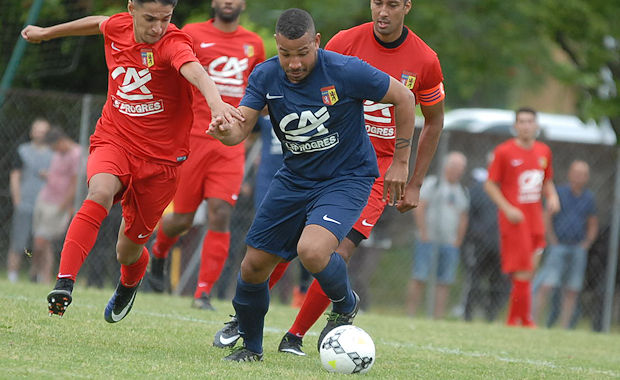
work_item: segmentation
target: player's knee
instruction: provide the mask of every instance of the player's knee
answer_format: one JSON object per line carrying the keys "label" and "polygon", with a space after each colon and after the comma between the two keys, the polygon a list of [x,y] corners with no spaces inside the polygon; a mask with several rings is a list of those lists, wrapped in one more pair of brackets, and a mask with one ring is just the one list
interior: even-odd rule
{"label": "player's knee", "polygon": [[177,230],[186,231],[190,229],[192,227],[193,223],[194,216],[192,213],[191,215],[185,214],[176,214],[171,220],[171,221],[174,225],[175,232]]}
{"label": "player's knee", "polygon": [[208,226],[209,230],[217,231],[222,232],[228,231],[231,216],[232,212],[232,206],[226,202],[221,200],[215,201],[215,199],[209,202],[213,202],[213,206],[209,207],[208,220]]}
{"label": "player's knee", "polygon": [[88,199],[100,204],[108,210],[111,208],[114,198],[114,194],[111,190],[103,188],[90,188],[87,195],[86,199]]}
{"label": "player's knee", "polygon": [[262,275],[265,271],[264,265],[260,262],[247,257],[246,255],[241,264],[241,275],[242,279],[246,282],[253,283],[260,283],[266,281]]}

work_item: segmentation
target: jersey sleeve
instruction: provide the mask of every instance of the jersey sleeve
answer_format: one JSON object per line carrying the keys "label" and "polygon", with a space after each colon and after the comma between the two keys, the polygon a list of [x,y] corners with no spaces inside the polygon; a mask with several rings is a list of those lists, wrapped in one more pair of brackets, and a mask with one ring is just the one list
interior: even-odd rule
{"label": "jersey sleeve", "polygon": [[439,60],[437,56],[433,54],[433,60],[427,65],[423,73],[422,80],[418,89],[415,95],[421,105],[428,106],[436,104],[445,99],[445,92],[443,84],[443,76]]}
{"label": "jersey sleeve", "polygon": [[21,145],[15,150],[15,154],[12,156],[11,165],[11,170],[21,170],[23,167],[22,153],[22,149],[23,145]]}
{"label": "jersey sleeve", "polygon": [[193,47],[193,42],[190,36],[183,32],[174,33],[164,46],[164,56],[177,71],[186,63],[191,62],[199,62],[199,61],[195,54]]}
{"label": "jersey sleeve", "polygon": [[502,178],[502,162],[503,160],[501,152],[497,147],[493,154],[493,159],[490,164],[488,170],[488,179],[493,182],[500,183]]}
{"label": "jersey sleeve", "polygon": [[344,32],[340,31],[329,40],[325,47],[325,50],[327,50],[335,52],[342,54],[347,55],[345,51],[345,45],[343,37],[342,39],[343,33]]}
{"label": "jersey sleeve", "polygon": [[379,102],[386,94],[388,90],[390,81],[390,76],[356,57],[347,57],[349,58],[344,68],[342,73],[345,80],[344,81],[347,85],[347,92],[350,97],[358,99],[369,100]]}
{"label": "jersey sleeve", "polygon": [[545,180],[551,180],[553,179],[553,175],[552,154],[551,149],[547,146],[545,144],[546,149],[547,163],[547,165],[545,169]]}
{"label": "jersey sleeve", "polygon": [[248,79],[248,84],[246,88],[245,93],[240,103],[240,106],[245,106],[251,108],[255,110],[262,110],[266,103],[264,88],[262,71],[257,66],[257,69],[253,70]]}

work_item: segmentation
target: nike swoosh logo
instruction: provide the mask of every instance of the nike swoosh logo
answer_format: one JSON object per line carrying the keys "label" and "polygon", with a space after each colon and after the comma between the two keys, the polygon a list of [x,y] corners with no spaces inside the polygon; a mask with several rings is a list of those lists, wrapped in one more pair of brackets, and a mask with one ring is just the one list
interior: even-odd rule
{"label": "nike swoosh logo", "polygon": [[372,227],[375,225],[373,224],[368,223],[366,219],[363,219],[361,223],[363,226]]}
{"label": "nike swoosh logo", "polygon": [[326,221],[335,223],[340,225],[342,223],[338,221],[327,216],[327,214],[325,214],[322,219]]}
{"label": "nike swoosh logo", "polygon": [[121,51],[121,49],[117,48],[114,43],[113,41],[111,44],[111,48],[117,51]]}
{"label": "nike swoosh logo", "polygon": [[201,48],[207,48],[215,45],[215,43],[208,43],[202,42],[200,45]]}
{"label": "nike swoosh logo", "polygon": [[511,161],[511,165],[516,167],[517,166],[521,165],[523,162],[523,160],[517,159]]}
{"label": "nike swoosh logo", "polygon": [[235,335],[234,335],[229,338],[226,338],[222,336],[219,337],[220,343],[223,345],[228,345],[234,342],[241,337],[240,336],[239,334]]}
{"label": "nike swoosh logo", "polygon": [[111,318],[114,322],[118,322],[119,321],[126,315],[131,305],[132,305],[137,294],[137,291],[135,291],[131,299],[119,314],[115,314],[113,309],[111,312]]}
{"label": "nike swoosh logo", "polygon": [[268,93],[267,92],[266,98],[269,99],[277,99],[285,97],[282,95],[271,95]]}
{"label": "nike swoosh logo", "polygon": [[139,234],[138,237],[140,239],[142,239],[147,237],[151,234]]}

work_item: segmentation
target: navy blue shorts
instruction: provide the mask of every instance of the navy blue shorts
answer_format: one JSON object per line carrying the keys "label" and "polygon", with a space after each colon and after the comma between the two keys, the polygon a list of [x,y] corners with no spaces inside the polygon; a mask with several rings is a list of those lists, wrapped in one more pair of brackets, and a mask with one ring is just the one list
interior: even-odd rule
{"label": "navy blue shorts", "polygon": [[343,177],[320,181],[313,181],[295,176],[290,172],[283,169],[276,174],[256,214],[246,238],[247,245],[281,257],[288,261],[294,259],[297,255],[297,244],[305,225],[316,224],[325,228],[334,234],[339,242],[347,235],[365,207],[375,178],[371,177]]}

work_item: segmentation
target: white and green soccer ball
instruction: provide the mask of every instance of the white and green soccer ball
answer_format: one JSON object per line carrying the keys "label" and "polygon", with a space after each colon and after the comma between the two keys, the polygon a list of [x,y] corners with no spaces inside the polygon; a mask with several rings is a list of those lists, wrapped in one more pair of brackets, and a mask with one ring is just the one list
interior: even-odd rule
{"label": "white and green soccer ball", "polygon": [[336,327],[328,333],[321,343],[320,350],[320,356],[323,367],[328,371],[346,374],[360,373],[361,374],[368,372],[375,362],[375,348],[374,343],[370,336],[363,330],[357,326],[349,325]]}

